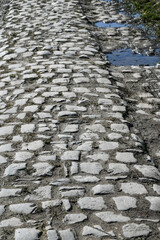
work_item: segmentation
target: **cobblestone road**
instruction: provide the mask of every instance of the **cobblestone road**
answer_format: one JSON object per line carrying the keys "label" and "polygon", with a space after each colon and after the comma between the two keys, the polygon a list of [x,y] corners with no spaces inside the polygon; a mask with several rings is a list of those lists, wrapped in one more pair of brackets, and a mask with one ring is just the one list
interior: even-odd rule
{"label": "cobblestone road", "polygon": [[[126,20],[114,11],[114,5],[98,1],[60,0],[20,0],[14,0],[11,4],[0,32],[0,151],[1,182],[0,197],[0,240],[88,240],[101,239],[105,240],[118,239],[147,239],[158,240],[160,231],[159,215],[160,207],[160,173],[158,169],[158,160],[160,153],[158,142],[160,121],[159,98],[159,83],[160,69],[153,67],[116,67],[109,65],[104,54],[101,50],[104,46],[100,45],[94,33],[95,27],[91,24],[92,20],[103,14],[107,18]],[[119,30],[110,29],[107,33],[107,47],[111,49],[121,37],[122,44],[128,44],[128,37],[132,38],[127,29]],[[151,137],[144,135],[149,125],[151,129]],[[150,43],[137,32],[138,39]]]}

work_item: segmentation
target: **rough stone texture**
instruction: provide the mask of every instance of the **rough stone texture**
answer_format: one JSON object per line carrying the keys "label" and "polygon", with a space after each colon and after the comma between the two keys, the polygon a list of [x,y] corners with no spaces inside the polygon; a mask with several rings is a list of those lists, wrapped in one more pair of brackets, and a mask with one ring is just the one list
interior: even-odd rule
{"label": "rough stone texture", "polygon": [[104,201],[102,197],[83,197],[85,198],[80,198],[78,201],[78,205],[79,205],[81,209],[97,210],[103,210],[101,209],[106,208],[105,202]]}
{"label": "rough stone texture", "polygon": [[36,240],[40,238],[37,236],[39,236],[41,232],[38,230],[34,228],[18,228],[20,229],[16,229],[15,234],[15,240],[23,240],[21,239],[26,240]]}
{"label": "rough stone texture", "polygon": [[134,156],[133,153],[125,152],[117,152],[116,156],[116,160],[121,162],[128,163],[133,163],[137,162],[137,161]]}
{"label": "rough stone texture", "polygon": [[145,187],[141,184],[135,183],[136,182],[131,182],[129,183],[122,183],[121,186],[121,190],[126,193],[133,195],[140,194],[140,195],[143,194],[147,194],[147,191]]}
{"label": "rough stone texture", "polygon": [[87,216],[81,213],[79,214],[67,214],[63,220],[63,222],[67,222],[68,224],[72,224],[80,222],[83,222],[86,218],[87,220]]}
{"label": "rough stone texture", "polygon": [[148,226],[145,224],[140,224],[130,223],[132,224],[127,224],[122,227],[123,233],[125,237],[130,238],[134,237],[147,236],[151,231],[149,227],[150,226]]}
{"label": "rough stone texture", "polygon": [[103,169],[101,164],[99,163],[81,163],[80,166],[81,171],[86,173],[95,174],[99,174],[102,170]]}
{"label": "rough stone texture", "polygon": [[[17,0],[11,1],[5,0],[0,2],[0,11],[3,7],[3,18],[0,12],[1,21],[0,32],[0,164],[1,170],[0,209],[0,239],[13,240],[56,240],[123,239],[134,238],[157,239],[159,231],[159,198],[160,190],[158,182],[160,178],[158,167],[160,154],[159,149],[159,133],[160,113],[159,108],[160,86],[159,82],[160,74],[160,66],[135,66],[141,57],[140,52],[146,52],[152,63],[156,44],[145,33],[145,29],[136,17],[126,13],[124,2],[120,1],[78,0],[37,0]],[[137,61],[130,66],[122,66],[126,59],[121,60],[121,56],[116,55],[119,66],[110,63],[109,53],[117,49],[121,49],[120,55],[130,49],[135,53],[132,57],[127,58],[127,64],[136,57]],[[97,24],[110,25],[104,28],[97,27]]]}
{"label": "rough stone texture", "polygon": [[145,198],[150,202],[151,206],[150,204],[150,209],[154,211],[160,211],[160,197],[152,197],[150,196]]}
{"label": "rough stone texture", "polygon": [[70,229],[65,229],[67,230],[63,230],[59,231],[60,237],[61,235],[62,240],[70,240],[68,239],[73,240],[75,240],[74,235]]}
{"label": "rough stone texture", "polygon": [[113,197],[113,199],[116,205],[118,210],[127,210],[131,208],[136,208],[136,199],[132,197],[125,196],[121,196],[119,197]]}
{"label": "rough stone texture", "polygon": [[114,185],[110,184],[105,184],[103,185],[99,184],[94,187],[92,189],[94,195],[101,194],[107,194],[114,193]]}
{"label": "rough stone texture", "polygon": [[130,220],[130,218],[128,217],[126,217],[121,214],[118,215],[110,211],[106,212],[102,212],[94,214],[103,221],[106,222],[110,223],[115,222],[126,222]]}

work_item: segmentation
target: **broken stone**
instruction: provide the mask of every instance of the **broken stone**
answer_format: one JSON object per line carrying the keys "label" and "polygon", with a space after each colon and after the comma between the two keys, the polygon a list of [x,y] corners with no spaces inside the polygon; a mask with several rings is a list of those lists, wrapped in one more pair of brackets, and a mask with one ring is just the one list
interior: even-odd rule
{"label": "broken stone", "polygon": [[79,214],[67,214],[63,220],[63,222],[67,222],[68,224],[72,224],[80,222],[82,222],[87,219],[87,216],[81,213]]}
{"label": "broken stone", "polygon": [[18,214],[29,214],[33,212],[34,209],[35,211],[36,206],[32,203],[22,203],[18,204],[11,204],[9,207],[10,211],[11,211]]}
{"label": "broken stone", "polygon": [[106,211],[108,212],[102,212],[94,214],[103,221],[106,222],[110,223],[113,222],[126,222],[130,220],[130,218],[122,215],[120,214],[116,214],[110,211]]}
{"label": "broken stone", "polygon": [[146,177],[155,179],[160,180],[160,173],[156,167],[148,165],[135,165],[134,167],[139,171]]}
{"label": "broken stone", "polygon": [[67,230],[63,230],[59,231],[60,236],[62,240],[75,240],[75,239],[74,235],[70,229],[65,229]]}
{"label": "broken stone", "polygon": [[46,162],[41,162],[39,163],[33,164],[33,168],[37,169],[36,170],[36,171],[34,174],[33,172],[33,176],[44,176],[48,175],[51,176],[53,171],[53,169],[54,167],[48,163]]}
{"label": "broken stone", "polygon": [[150,202],[151,206],[150,204],[150,209],[154,211],[160,211],[160,197],[150,196],[146,197],[146,199]]}
{"label": "broken stone", "polygon": [[26,163],[20,163],[18,164],[12,164],[8,166],[5,170],[4,175],[4,177],[8,176],[12,176],[16,174],[17,174],[17,172],[26,168]]}

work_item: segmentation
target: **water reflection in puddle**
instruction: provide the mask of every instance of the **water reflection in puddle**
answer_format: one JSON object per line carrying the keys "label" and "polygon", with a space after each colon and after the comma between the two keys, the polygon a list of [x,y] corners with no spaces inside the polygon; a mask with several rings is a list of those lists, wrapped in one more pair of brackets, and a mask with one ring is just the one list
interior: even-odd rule
{"label": "water reflection in puddle", "polygon": [[112,64],[116,66],[132,66],[130,65],[138,66],[143,65],[148,66],[152,66],[156,65],[159,61],[160,59],[158,55],[148,56],[144,54],[136,54],[130,49],[119,49],[114,51],[110,54],[107,54],[107,58],[111,63]]}
{"label": "water reflection in puddle", "polygon": [[95,26],[102,28],[113,28],[126,27],[131,25],[126,23],[125,24],[123,23],[112,22],[112,23],[98,22],[97,23],[96,21]]}

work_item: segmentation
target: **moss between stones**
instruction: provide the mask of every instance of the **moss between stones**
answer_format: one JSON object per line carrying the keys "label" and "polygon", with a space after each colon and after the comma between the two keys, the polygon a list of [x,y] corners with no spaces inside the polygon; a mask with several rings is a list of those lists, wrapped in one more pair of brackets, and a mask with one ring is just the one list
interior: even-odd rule
{"label": "moss between stones", "polygon": [[150,26],[154,27],[157,33],[159,38],[160,38],[160,1],[158,0],[131,0],[133,1],[129,1],[133,6],[134,8],[138,10],[141,15],[143,22],[148,24]]}

